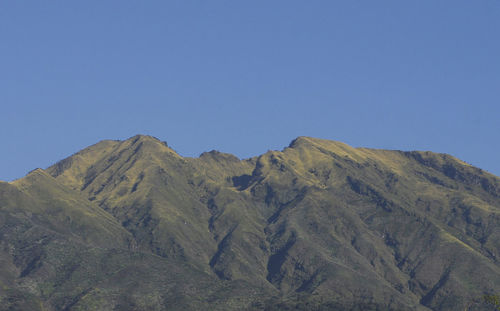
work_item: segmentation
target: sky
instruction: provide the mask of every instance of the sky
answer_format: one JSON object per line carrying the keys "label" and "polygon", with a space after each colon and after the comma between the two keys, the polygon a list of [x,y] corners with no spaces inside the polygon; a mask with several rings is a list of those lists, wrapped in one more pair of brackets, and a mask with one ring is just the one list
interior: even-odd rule
{"label": "sky", "polygon": [[428,150],[451,154],[500,177],[500,0],[436,0],[403,1],[399,0],[299,1],[292,0],[212,1],[191,0],[147,1],[113,0],[104,1],[0,0],[0,180],[15,180],[37,167],[44,168],[102,139],[125,139],[140,133],[154,136],[165,141],[182,156],[193,156],[214,149],[246,158],[286,147],[296,136],[309,136],[340,141],[356,147],[408,150]]}

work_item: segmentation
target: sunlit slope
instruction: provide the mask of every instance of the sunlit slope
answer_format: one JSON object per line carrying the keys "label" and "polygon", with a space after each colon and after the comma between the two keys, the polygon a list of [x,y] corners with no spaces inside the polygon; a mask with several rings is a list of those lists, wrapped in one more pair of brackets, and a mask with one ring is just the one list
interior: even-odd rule
{"label": "sunlit slope", "polygon": [[193,192],[193,188],[188,181],[188,176],[192,175],[193,170],[182,157],[156,139],[146,136],[138,136],[126,141],[115,144],[105,152],[93,151],[101,148],[98,144],[91,147],[92,151],[85,150],[77,154],[75,165],[69,165],[67,169],[58,164],[48,169],[57,179],[67,183],[70,187],[77,188],[93,202],[114,216],[135,238],[139,249],[151,252],[163,257],[187,259],[195,264],[199,264],[201,269],[210,270],[204,263],[208,262],[212,253],[216,251],[216,244],[210,234],[207,224],[211,213]]}
{"label": "sunlit slope", "polygon": [[[157,308],[161,306],[169,306],[169,310],[204,309],[207,300],[213,300],[214,311],[233,305],[249,304],[254,300],[266,300],[267,296],[254,289],[245,281],[226,284],[219,282],[217,277],[202,271],[186,260],[161,257],[149,252],[141,252],[132,233],[128,232],[115,218],[76,191],[61,184],[40,168],[21,179],[11,183],[0,182],[0,310],[120,310]],[[220,297],[220,292],[226,293],[227,297]]]}
{"label": "sunlit slope", "polygon": [[[460,310],[482,295],[499,292],[500,286],[500,179],[448,155],[426,152],[408,152],[353,148],[343,143],[300,136],[282,151],[270,151],[260,156],[245,160],[217,151],[203,153],[199,158],[183,158],[164,143],[152,137],[139,135],[124,141],[104,141],[85,149],[47,169],[28,176],[32,181],[26,186],[20,181],[8,186],[29,193],[29,200],[47,202],[56,199],[72,206],[64,211],[76,220],[75,212],[85,214],[78,225],[55,217],[45,221],[67,239],[73,236],[92,248],[96,236],[103,237],[99,247],[102,253],[82,255],[90,263],[114,253],[106,261],[106,270],[142,271],[143,275],[128,273],[116,278],[115,288],[109,282],[101,289],[93,283],[87,290],[67,289],[67,296],[74,300],[72,306],[61,302],[65,290],[43,296],[35,291],[27,291],[25,302],[41,301],[48,308],[63,305],[69,310],[98,308],[103,310],[145,308],[156,310],[217,305],[224,309],[224,304],[230,301],[234,309],[369,310]],[[150,290],[151,299],[145,299],[138,288],[123,285],[131,282]],[[3,269],[0,273],[10,280],[20,276],[11,269]],[[38,285],[42,281],[29,274],[23,277]],[[37,183],[55,184],[49,192]],[[172,287],[158,286],[168,277]],[[146,263],[155,260],[156,269],[149,269]],[[89,233],[104,227],[109,231],[93,234]],[[180,283],[184,273],[189,290]],[[121,241],[112,246],[107,239]],[[76,288],[78,277],[70,282]],[[177,274],[163,275],[175,270]]]}
{"label": "sunlit slope", "polygon": [[31,172],[25,177],[4,186],[8,188],[16,188],[9,191],[20,192],[16,196],[19,201],[6,201],[7,205],[2,206],[2,211],[16,213],[22,212],[29,216],[31,221],[37,221],[42,225],[56,232],[73,237],[83,242],[102,247],[119,246],[127,248],[132,235],[128,232],[117,222],[115,218],[100,208],[94,205],[78,192],[72,190],[58,182],[43,170],[38,169]]}
{"label": "sunlit slope", "polygon": [[12,310],[35,310],[42,307],[42,302],[46,298],[44,291],[48,290],[52,291],[63,288],[68,290],[64,296],[71,296],[71,291],[66,285],[72,281],[72,269],[78,269],[81,258],[77,253],[87,249],[101,249],[113,247],[127,250],[129,242],[133,237],[110,215],[101,209],[91,205],[89,201],[80,194],[60,184],[43,170],[37,169],[23,178],[12,183],[0,183],[0,270],[0,292],[1,308]]}
{"label": "sunlit slope", "polygon": [[[277,210],[269,220],[268,230],[275,231],[279,242],[277,257],[270,270],[270,281],[282,287],[298,282],[294,289],[299,285],[315,292],[331,291],[328,295],[352,296],[362,288],[365,296],[367,286],[360,282],[349,285],[355,277],[355,272],[342,281],[342,274],[350,274],[348,269],[330,271],[335,265],[317,259],[323,257],[345,264],[366,277],[376,273],[380,281],[378,286],[388,285],[409,297],[416,296],[421,303],[432,308],[453,310],[471,294],[480,295],[481,291],[493,291],[500,288],[500,278],[498,266],[500,207],[498,178],[467,165],[449,156],[429,153],[410,153],[352,148],[340,143],[301,137],[282,152],[271,152],[259,158],[258,167],[252,179],[260,181],[248,184],[248,189],[266,201]],[[297,262],[301,266],[307,269],[297,269]]]}

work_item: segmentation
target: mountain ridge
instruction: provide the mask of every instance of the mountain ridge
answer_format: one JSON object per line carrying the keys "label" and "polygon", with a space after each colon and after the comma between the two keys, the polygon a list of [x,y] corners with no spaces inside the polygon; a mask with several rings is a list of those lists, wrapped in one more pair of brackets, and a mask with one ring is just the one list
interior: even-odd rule
{"label": "mountain ridge", "polygon": [[[17,303],[39,303],[46,309],[80,310],[97,306],[103,310],[124,309],[202,309],[213,305],[215,310],[237,309],[398,310],[454,310],[472,304],[482,308],[476,297],[496,293],[500,286],[500,179],[449,155],[426,152],[354,148],[340,142],[300,136],[283,149],[244,159],[214,150],[193,158],[180,156],[165,143],[151,136],[137,135],[122,141],[105,140],[84,149],[44,170],[34,170],[25,177],[9,183],[0,183],[0,212],[11,224],[0,231],[0,237],[11,237],[15,242],[3,238],[4,251],[0,252],[0,261],[11,262],[3,273],[10,289],[22,297]],[[116,284],[104,283],[99,277],[119,268],[140,270],[147,277],[113,274]],[[31,232],[36,224],[47,242],[31,251]],[[98,260],[106,264],[94,267],[90,278],[86,263]],[[127,286],[128,282],[140,283],[150,292]],[[71,245],[75,239],[87,246],[78,251]],[[28,247],[26,252],[11,250],[15,243]],[[55,257],[61,250],[68,254],[62,262]],[[168,278],[174,287],[159,285]],[[48,271],[64,271],[62,278]],[[0,299],[14,299],[0,293]],[[68,266],[73,266],[76,272],[68,272]],[[101,232],[94,239],[90,232]],[[178,271],[169,277],[167,271]]]}

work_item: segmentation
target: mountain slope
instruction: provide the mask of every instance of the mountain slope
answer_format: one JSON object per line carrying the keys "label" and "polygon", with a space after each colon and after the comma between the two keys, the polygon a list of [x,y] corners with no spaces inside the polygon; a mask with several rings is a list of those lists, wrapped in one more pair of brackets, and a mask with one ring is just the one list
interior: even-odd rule
{"label": "mountain slope", "polygon": [[[258,157],[241,160],[232,155],[213,151],[204,153],[198,158],[184,158],[154,137],[139,135],[124,141],[104,141],[85,149],[45,170],[38,170],[15,182],[0,184],[2,221],[10,223],[2,226],[1,281],[9,292],[0,296],[19,304],[41,305],[46,309],[86,310],[183,309],[221,309],[458,310],[467,306],[488,309],[476,298],[499,292],[500,286],[500,179],[448,155],[425,152],[407,152],[353,148],[342,143],[300,136],[282,151],[270,151]],[[35,253],[18,253],[16,243],[28,248],[50,231],[54,236]],[[28,234],[35,223],[43,231]]]}

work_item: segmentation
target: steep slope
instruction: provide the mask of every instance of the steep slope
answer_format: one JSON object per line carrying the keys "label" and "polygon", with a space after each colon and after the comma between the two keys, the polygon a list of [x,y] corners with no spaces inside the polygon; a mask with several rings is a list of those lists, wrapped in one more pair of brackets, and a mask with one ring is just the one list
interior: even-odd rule
{"label": "steep slope", "polygon": [[[500,288],[500,179],[448,155],[425,152],[407,152],[353,148],[342,143],[300,136],[282,151],[270,151],[258,157],[241,160],[232,155],[213,151],[204,153],[198,158],[182,158],[164,143],[152,137],[139,135],[124,141],[104,141],[83,150],[43,171],[38,170],[11,184],[0,183],[2,221],[8,220],[11,225],[3,226],[0,280],[10,291],[9,301],[66,310],[200,309],[204,308],[274,310],[455,310],[473,307],[479,310],[489,308],[479,300],[484,294],[496,294]],[[39,256],[29,273],[21,273],[30,264],[16,261],[17,256],[27,262],[37,257],[14,255],[12,239],[33,246],[43,233],[36,233],[32,239],[23,233],[36,220],[40,229],[57,233],[57,247],[42,246],[45,256]],[[44,272],[47,267],[58,272],[56,277]]]}
{"label": "steep slope", "polygon": [[[378,288],[387,285],[410,297],[415,295],[420,303],[431,308],[454,310],[460,303],[465,304],[468,297],[500,288],[497,256],[498,252],[499,216],[498,178],[482,172],[448,156],[427,153],[428,160],[422,161],[418,153],[408,153],[351,148],[340,143],[300,137],[282,152],[270,152],[259,159],[260,169],[253,174],[258,183],[249,184],[249,188],[259,197],[277,207],[277,213],[269,219],[270,225],[282,244],[275,253],[276,260],[272,261],[271,282],[283,286],[299,281],[293,290],[307,288],[311,293],[329,291],[334,295],[340,292],[342,297],[356,296],[362,282],[351,282],[357,277],[347,269],[340,270],[343,275],[348,274],[345,280],[330,270],[334,265],[328,264],[326,277],[323,271],[322,255],[343,263],[366,278],[373,276]],[[448,187],[429,183],[425,176],[442,180]],[[369,299],[381,296],[367,291],[365,285],[362,290]],[[455,176],[448,176],[446,167],[453,167],[456,171]],[[290,189],[305,189],[305,193],[290,193]],[[305,185],[296,186],[295,180],[303,180]],[[312,257],[322,264],[311,263]],[[354,299],[360,301],[362,296]]]}
{"label": "steep slope", "polygon": [[[160,257],[148,252],[141,252],[133,235],[120,225],[115,218],[74,190],[61,184],[41,169],[37,169],[24,178],[11,183],[0,183],[0,286],[0,310],[70,310],[145,309],[168,305],[170,310],[202,309],[206,300],[214,300],[214,309],[233,304],[236,299],[240,305],[262,294],[255,290],[250,293],[245,282],[222,283],[215,277],[200,270],[188,261]],[[224,291],[228,297],[220,299],[219,291]]]}
{"label": "steep slope", "polygon": [[[4,263],[1,268],[3,290],[0,294],[2,300],[11,301],[14,306],[21,301],[20,309],[30,310],[41,305],[41,300],[47,290],[52,291],[56,288],[63,287],[72,280],[71,271],[62,271],[71,266],[76,266],[80,260],[77,252],[83,248],[96,249],[115,247],[127,249],[132,236],[118,224],[114,218],[99,208],[93,206],[79,193],[68,189],[42,170],[37,169],[25,177],[10,184],[0,182],[0,239],[1,243],[0,260]],[[67,278],[59,280],[59,273],[65,273]]]}
{"label": "steep slope", "polygon": [[[215,252],[216,246],[208,230],[207,225],[210,214],[208,210],[192,192],[192,187],[188,184],[187,176],[192,175],[192,170],[183,158],[159,141],[151,137],[137,136],[126,141],[113,144],[102,153],[100,144],[83,151],[70,159],[71,164],[61,163],[48,169],[51,174],[74,189],[78,189],[92,201],[115,217],[135,238],[139,249],[151,252],[163,257],[184,259],[194,263],[207,262],[211,253]],[[198,267],[209,271],[205,264]]]}

